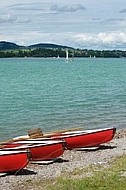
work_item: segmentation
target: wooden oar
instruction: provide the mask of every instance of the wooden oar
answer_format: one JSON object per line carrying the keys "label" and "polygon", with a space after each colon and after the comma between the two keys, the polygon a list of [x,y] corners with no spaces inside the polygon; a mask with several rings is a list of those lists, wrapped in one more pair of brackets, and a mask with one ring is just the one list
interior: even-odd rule
{"label": "wooden oar", "polygon": [[6,147],[4,145],[0,145],[0,149],[2,149]]}
{"label": "wooden oar", "polygon": [[35,134],[33,135],[32,135],[29,137],[23,137],[25,138],[21,137],[20,139],[20,137],[16,139],[5,140],[4,142],[0,142],[0,148],[4,148],[4,145],[8,143],[11,143],[25,140],[29,140],[33,138],[33,139],[42,138],[49,138],[52,136],[48,134],[49,135],[43,135],[39,134],[41,135]]}
{"label": "wooden oar", "polygon": [[58,130],[50,132],[44,133],[46,134],[40,133],[35,133],[37,132],[30,134],[29,138],[25,139],[25,140],[33,138],[49,138],[54,135],[56,136],[57,134],[57,136],[65,132],[77,131],[78,130],[82,129],[82,127],[77,127],[79,128],[73,128],[61,130]]}
{"label": "wooden oar", "polygon": [[48,132],[44,134],[44,136],[49,134],[52,135],[50,134],[62,133],[67,132],[76,131],[82,129],[82,127],[77,127],[79,128],[73,128],[61,130],[54,131],[52,132]]}
{"label": "wooden oar", "polygon": [[50,132],[44,133],[46,134],[40,133],[35,131],[35,134],[34,132],[29,135],[29,138],[48,138],[52,136],[53,135],[59,135],[65,132],[77,131],[78,130],[83,129],[80,127],[76,128],[73,128],[61,130],[58,130]]}
{"label": "wooden oar", "polygon": [[48,132],[44,134],[36,134],[38,133],[33,134],[28,137],[21,137],[20,139],[20,137],[17,139],[13,139],[7,140],[4,142],[0,142],[0,144],[1,146],[7,143],[11,143],[16,142],[22,140],[20,141],[25,140],[27,140],[32,138],[36,139],[37,138],[49,138],[53,135],[59,135],[63,133],[63,132],[67,132],[76,131],[81,129],[83,128],[79,127],[77,128],[73,128],[61,130],[54,131],[52,132]]}
{"label": "wooden oar", "polygon": [[19,138],[17,139],[12,139],[3,141],[5,142],[0,142],[1,147],[2,146],[8,143],[11,143],[16,142],[20,140],[27,140],[31,138]]}

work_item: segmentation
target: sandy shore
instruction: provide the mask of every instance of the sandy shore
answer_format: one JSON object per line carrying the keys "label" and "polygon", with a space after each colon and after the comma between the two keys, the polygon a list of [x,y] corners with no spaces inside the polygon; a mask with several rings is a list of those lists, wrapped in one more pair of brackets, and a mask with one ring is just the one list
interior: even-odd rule
{"label": "sandy shore", "polygon": [[23,190],[22,182],[28,180],[36,181],[37,179],[41,179],[54,178],[62,174],[63,171],[68,171],[68,172],[72,171],[76,168],[80,168],[80,169],[96,164],[101,164],[106,165],[112,161],[114,157],[122,155],[126,155],[126,129],[122,130],[120,130],[116,132],[114,139],[110,142],[103,145],[98,148],[93,149],[73,150],[66,150],[62,156],[58,159],[57,159],[52,163],[48,164],[42,163],[44,164],[35,164],[29,163],[27,167],[18,173],[17,175],[13,174],[9,175],[10,174],[0,174],[0,185],[1,189],[6,190],[11,190],[15,189],[15,185],[21,187],[22,185],[22,190]]}

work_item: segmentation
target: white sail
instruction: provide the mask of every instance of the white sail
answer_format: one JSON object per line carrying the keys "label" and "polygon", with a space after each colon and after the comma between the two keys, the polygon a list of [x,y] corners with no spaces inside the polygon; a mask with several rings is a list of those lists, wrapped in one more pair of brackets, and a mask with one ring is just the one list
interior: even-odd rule
{"label": "white sail", "polygon": [[68,62],[68,50],[66,48],[66,62]]}

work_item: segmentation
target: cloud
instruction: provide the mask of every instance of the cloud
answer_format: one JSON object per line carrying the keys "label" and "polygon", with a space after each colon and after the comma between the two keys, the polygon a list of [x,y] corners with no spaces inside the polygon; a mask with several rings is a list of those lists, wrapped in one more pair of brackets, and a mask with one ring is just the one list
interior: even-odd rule
{"label": "cloud", "polygon": [[45,10],[43,8],[43,4],[41,3],[25,3],[23,4],[15,4],[8,6],[9,9],[19,11],[28,11],[41,10]]}
{"label": "cloud", "polygon": [[[1,39],[6,39],[6,41],[11,41],[18,42],[18,44],[23,43],[27,45],[36,43],[45,42],[55,43],[70,46],[77,48],[88,49],[125,49],[126,39],[126,20],[123,13],[126,13],[126,9],[121,6],[119,1],[118,6],[112,1],[107,0],[108,3],[105,5],[99,0],[97,2],[91,1],[93,2],[79,0],[76,4],[74,0],[60,2],[56,0],[52,1],[46,0],[46,3],[39,0],[35,4],[35,1],[25,0],[20,1],[18,0],[14,0],[12,1],[16,4],[8,3],[3,7],[0,6],[0,22],[1,26],[0,35]],[[113,11],[110,10],[113,5]],[[85,12],[85,7],[87,8]]]}
{"label": "cloud", "polygon": [[18,19],[16,17],[11,15],[8,13],[6,14],[0,14],[0,23],[9,23],[7,22],[11,23],[9,22],[14,22]]}
{"label": "cloud", "polygon": [[126,34],[121,32],[119,33],[115,32],[117,33],[107,33],[103,32],[105,33],[99,33],[98,36],[99,41],[103,43],[110,44],[114,43],[117,42],[115,43],[122,42],[123,43],[124,42],[125,44],[126,40]]}
{"label": "cloud", "polygon": [[61,12],[75,12],[81,10],[85,10],[85,7],[83,5],[79,4],[72,4],[61,6],[56,5],[56,4],[51,6],[50,8],[50,4],[46,3],[42,4],[44,3],[23,3],[25,4],[17,3],[19,4],[15,4],[5,7],[9,9],[9,10],[22,11],[39,11],[46,12],[50,10],[50,11]]}
{"label": "cloud", "polygon": [[[95,34],[83,33],[78,34],[69,32],[63,33],[42,33],[35,31],[37,32],[32,33],[28,32],[27,35],[26,39],[30,37],[31,39],[33,35],[34,36],[38,36],[38,42],[46,42],[55,43],[65,45],[72,47],[86,49],[113,49],[126,49],[125,45],[126,43],[126,33],[120,32],[110,32],[112,33],[103,32]],[[46,38],[46,41],[45,40]]]}
{"label": "cloud", "polygon": [[79,10],[85,10],[85,7],[80,4],[70,4],[72,5],[67,5],[60,7],[57,5],[52,5],[50,8],[51,11],[62,12],[75,12]]}
{"label": "cloud", "polygon": [[122,18],[118,19],[114,18],[109,18],[111,19],[106,19],[107,22],[115,22],[118,21],[116,22],[120,21],[124,21],[124,19]]}
{"label": "cloud", "polygon": [[76,46],[83,48],[102,49],[123,49],[125,48],[126,50],[125,46],[126,42],[126,33],[120,32],[110,32],[112,33],[102,32],[104,33],[92,34],[76,34],[72,36],[74,37],[72,37]]}
{"label": "cloud", "polygon": [[27,18],[20,18],[22,19],[17,19],[17,23],[30,23],[31,21],[31,19]]}
{"label": "cloud", "polygon": [[[125,47],[126,41],[126,33],[120,32],[101,32],[96,34],[86,33],[80,33],[64,32],[60,33],[44,32],[45,33],[36,30],[34,31],[27,30],[20,34],[20,37],[16,32],[14,36],[10,35],[10,37],[5,35],[1,34],[1,39],[3,39],[7,41],[12,41],[18,44],[29,45],[37,43],[54,43],[68,46],[76,48],[86,49],[103,50],[108,49],[113,50],[115,49],[126,50],[126,45]],[[35,36],[36,38],[33,37]],[[16,37],[16,42],[15,40]]]}
{"label": "cloud", "polygon": [[22,18],[17,18],[17,17],[12,15],[8,13],[6,14],[0,14],[0,23],[4,24],[5,23],[11,24],[12,23],[28,23],[32,21],[30,19],[26,17]]}
{"label": "cloud", "polygon": [[100,18],[92,18],[93,21],[100,21],[102,19]]}
{"label": "cloud", "polygon": [[123,9],[119,12],[122,13],[126,13],[126,9]]}

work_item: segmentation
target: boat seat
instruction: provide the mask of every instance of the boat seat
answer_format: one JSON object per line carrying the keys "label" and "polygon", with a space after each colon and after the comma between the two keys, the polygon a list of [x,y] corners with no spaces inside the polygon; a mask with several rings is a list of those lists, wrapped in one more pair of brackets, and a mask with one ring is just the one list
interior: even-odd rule
{"label": "boat seat", "polygon": [[43,134],[41,128],[35,128],[37,129],[32,129],[27,131],[30,138],[36,137],[39,136],[43,136]]}

